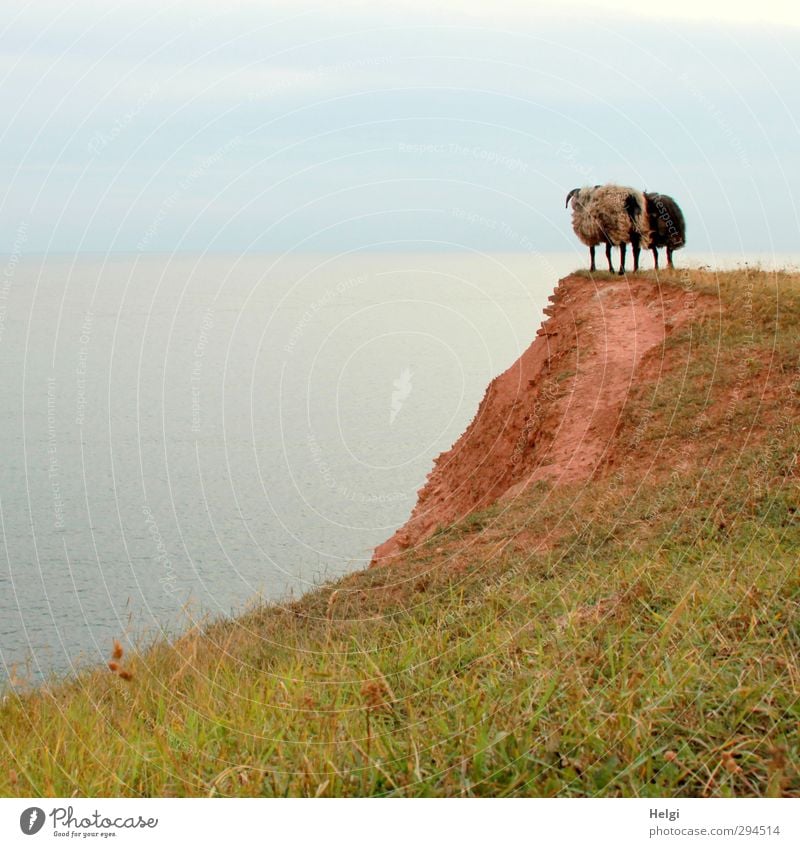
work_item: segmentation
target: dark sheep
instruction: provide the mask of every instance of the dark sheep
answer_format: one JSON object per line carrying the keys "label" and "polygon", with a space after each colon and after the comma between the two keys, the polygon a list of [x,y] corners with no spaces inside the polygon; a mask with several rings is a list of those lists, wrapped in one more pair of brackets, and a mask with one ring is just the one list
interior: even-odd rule
{"label": "dark sheep", "polygon": [[668,266],[670,270],[674,268],[672,255],[674,251],[684,246],[686,242],[686,230],[684,216],[679,206],[672,197],[658,193],[645,192],[646,215],[650,232],[649,245],[654,257],[654,266],[658,270],[658,247],[666,247]]}

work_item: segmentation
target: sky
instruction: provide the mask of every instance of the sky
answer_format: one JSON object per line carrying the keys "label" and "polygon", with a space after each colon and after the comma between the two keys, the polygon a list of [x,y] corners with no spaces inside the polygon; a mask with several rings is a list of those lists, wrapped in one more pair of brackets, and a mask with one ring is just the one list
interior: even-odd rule
{"label": "sky", "polygon": [[0,101],[5,119],[0,126],[0,253],[61,252],[448,250],[551,252],[575,248],[564,196],[574,186],[612,181],[673,195],[683,207],[692,250],[786,252],[800,249],[800,10],[791,2],[725,3],[674,0],[662,6],[624,0],[579,0],[566,4],[478,0],[337,2],[115,2],[10,0],[0,27]]}

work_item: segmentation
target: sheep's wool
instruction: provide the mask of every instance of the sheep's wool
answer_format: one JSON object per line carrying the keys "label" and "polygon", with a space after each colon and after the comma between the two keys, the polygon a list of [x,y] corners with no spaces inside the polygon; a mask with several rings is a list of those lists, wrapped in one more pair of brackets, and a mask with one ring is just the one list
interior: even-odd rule
{"label": "sheep's wool", "polygon": [[616,246],[630,242],[632,233],[631,219],[626,208],[626,199],[632,195],[639,204],[639,212],[633,219],[633,231],[639,234],[641,247],[649,247],[649,229],[644,194],[630,187],[614,185],[603,186],[582,188],[572,197],[572,224],[576,235],[585,245],[590,246],[606,242]]}
{"label": "sheep's wool", "polygon": [[603,240],[599,222],[591,211],[593,193],[596,189],[588,187],[582,187],[573,197],[571,201],[572,209],[572,224],[574,232],[581,241],[588,246],[598,245]]}
{"label": "sheep's wool", "polygon": [[650,242],[650,247],[669,246],[673,249],[678,249],[684,246],[686,242],[686,225],[681,209],[672,197],[656,193],[647,193],[645,197],[648,204],[648,216],[651,233]]}

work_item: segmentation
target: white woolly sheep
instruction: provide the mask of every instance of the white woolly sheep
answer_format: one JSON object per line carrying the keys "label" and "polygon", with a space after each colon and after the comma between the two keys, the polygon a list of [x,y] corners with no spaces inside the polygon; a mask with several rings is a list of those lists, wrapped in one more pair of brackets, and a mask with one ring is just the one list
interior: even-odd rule
{"label": "white woolly sheep", "polygon": [[627,243],[632,243],[634,262],[634,271],[638,270],[640,248],[649,246],[650,229],[645,208],[645,199],[643,193],[629,187],[610,184],[571,190],[567,196],[566,207],[572,199],[572,226],[578,238],[590,248],[591,271],[595,271],[595,246],[605,243],[609,272],[614,272],[611,254],[612,245],[620,248],[620,275],[624,274]]}

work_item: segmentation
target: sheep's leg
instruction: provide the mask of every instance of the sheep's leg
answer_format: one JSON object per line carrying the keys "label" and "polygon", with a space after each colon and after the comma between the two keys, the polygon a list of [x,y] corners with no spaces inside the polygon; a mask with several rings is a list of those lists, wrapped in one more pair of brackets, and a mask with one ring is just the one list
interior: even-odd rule
{"label": "sheep's leg", "polygon": [[614,269],[612,259],[612,245],[608,242],[606,244],[606,256],[608,264],[608,268],[610,273],[614,273]]}
{"label": "sheep's leg", "polygon": [[625,271],[625,265],[627,245],[624,241],[619,247],[620,253],[620,264],[619,275],[624,275]]}
{"label": "sheep's leg", "polygon": [[651,247],[652,251],[654,260],[654,267],[657,271],[659,268],[659,266],[658,251],[656,247]]}
{"label": "sheep's leg", "polygon": [[595,245],[591,245],[589,249],[590,249],[590,271],[596,271],[595,256]]}
{"label": "sheep's leg", "polygon": [[674,269],[673,258],[672,260],[673,248],[667,244],[667,255],[668,265],[669,269]]}
{"label": "sheep's leg", "polygon": [[632,248],[634,265],[633,269],[636,273],[639,269],[640,247],[640,238],[637,234],[632,237]]}

